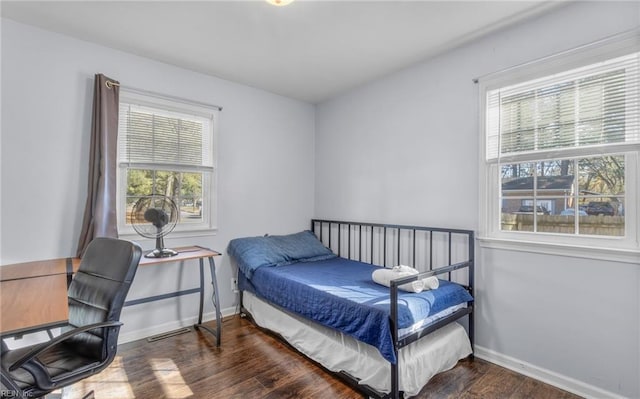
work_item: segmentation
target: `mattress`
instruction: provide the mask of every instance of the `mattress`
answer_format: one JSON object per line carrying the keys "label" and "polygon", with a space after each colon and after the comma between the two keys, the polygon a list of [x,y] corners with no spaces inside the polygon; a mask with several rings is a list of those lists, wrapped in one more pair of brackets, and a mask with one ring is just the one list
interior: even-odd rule
{"label": "mattress", "polygon": [[[393,345],[390,316],[389,288],[374,283],[371,278],[372,272],[380,267],[343,258],[298,263],[273,267],[260,267],[254,271],[250,281],[241,275],[239,288],[253,292],[259,297],[292,313],[314,321],[326,327],[332,328],[378,349],[383,358],[392,363],[397,361]],[[398,326],[401,331],[412,328],[439,313],[467,303],[473,300],[465,288],[457,284],[442,280],[439,289],[414,293],[399,292],[398,303]]]}
{"label": "mattress", "polygon": [[[375,347],[362,342],[334,329],[319,324],[278,308],[259,298],[250,292],[245,292],[243,296],[243,307],[250,313],[257,325],[280,334],[288,343],[307,356],[332,372],[344,372],[358,380],[359,384],[368,386],[382,393],[389,393],[391,389],[390,364]],[[472,352],[469,339],[464,328],[457,323],[450,323],[425,337],[402,348],[399,352],[399,382],[400,390],[405,392],[405,397],[417,395],[427,382],[436,374],[453,368],[459,360],[469,356]]]}

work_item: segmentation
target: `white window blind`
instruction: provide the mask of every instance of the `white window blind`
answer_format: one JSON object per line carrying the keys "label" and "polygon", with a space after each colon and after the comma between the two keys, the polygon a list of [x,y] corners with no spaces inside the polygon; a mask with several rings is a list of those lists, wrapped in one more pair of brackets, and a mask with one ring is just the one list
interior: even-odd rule
{"label": "white window blind", "polygon": [[639,246],[640,203],[638,199],[640,176],[640,32],[633,30],[562,52],[479,77],[482,130],[480,166],[480,228],[481,246],[637,263]]}
{"label": "white window blind", "polygon": [[173,234],[209,234],[216,230],[216,180],[217,124],[220,108],[216,106],[139,90],[121,88],[119,110],[118,155],[119,168],[117,193],[118,197],[118,231],[124,234],[135,234],[128,220],[132,207],[142,197],[155,194],[161,194],[172,198],[178,207],[180,218]]}
{"label": "white window blind", "polygon": [[196,171],[209,172],[213,170],[214,164],[212,146],[212,117],[208,117],[180,112],[167,111],[149,106],[131,103],[132,102],[120,101],[119,148],[119,164],[131,167],[150,169],[167,169],[179,171]]}
{"label": "white window blind", "polygon": [[640,144],[640,53],[635,53],[545,77],[487,91],[486,146],[486,160],[493,163],[551,158],[627,150]]}

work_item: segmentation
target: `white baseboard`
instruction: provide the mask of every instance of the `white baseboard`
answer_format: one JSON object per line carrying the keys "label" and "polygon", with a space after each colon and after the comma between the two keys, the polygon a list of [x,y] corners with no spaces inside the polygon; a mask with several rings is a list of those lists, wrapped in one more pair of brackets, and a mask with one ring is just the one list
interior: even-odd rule
{"label": "white baseboard", "polygon": [[[119,334],[118,344],[121,344],[143,339],[160,334],[186,327],[190,327],[197,323],[198,316],[156,325],[146,328]],[[222,309],[221,312],[223,317],[231,316],[237,313],[237,307],[232,307],[230,308]],[[203,321],[208,321],[215,320],[215,312],[211,312],[203,315]]]}
{"label": "white baseboard", "polygon": [[511,357],[477,345],[474,345],[474,355],[479,358],[548,384],[588,399],[625,399],[625,397],[572,378]]}

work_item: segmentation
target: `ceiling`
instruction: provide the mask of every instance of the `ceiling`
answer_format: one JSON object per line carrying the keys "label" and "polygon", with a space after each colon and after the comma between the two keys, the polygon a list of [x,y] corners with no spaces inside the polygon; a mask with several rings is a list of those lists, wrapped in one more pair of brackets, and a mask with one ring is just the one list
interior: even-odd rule
{"label": "ceiling", "polygon": [[1,1],[2,17],[85,40],[311,103],[318,103],[365,83],[404,68],[503,27],[536,16],[562,3],[558,1],[346,1],[298,0],[285,7],[275,7],[261,0],[251,1],[229,1]]}

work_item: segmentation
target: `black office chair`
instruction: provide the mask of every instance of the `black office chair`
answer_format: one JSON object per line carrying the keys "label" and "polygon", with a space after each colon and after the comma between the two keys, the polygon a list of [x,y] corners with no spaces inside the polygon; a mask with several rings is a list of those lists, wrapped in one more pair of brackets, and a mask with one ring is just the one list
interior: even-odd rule
{"label": "black office chair", "polygon": [[[96,238],[88,246],[81,261],[79,268],[68,289],[69,322],[62,330],[62,334],[44,343],[12,350],[8,349],[3,340],[0,361],[1,365],[2,389],[0,397],[15,398],[39,398],[53,391],[69,385],[102,371],[112,362],[116,354],[118,334],[122,324],[119,320],[123,305],[138,266],[142,251],[139,245],[128,241],[110,238]],[[39,295],[34,292],[15,295]]]}

